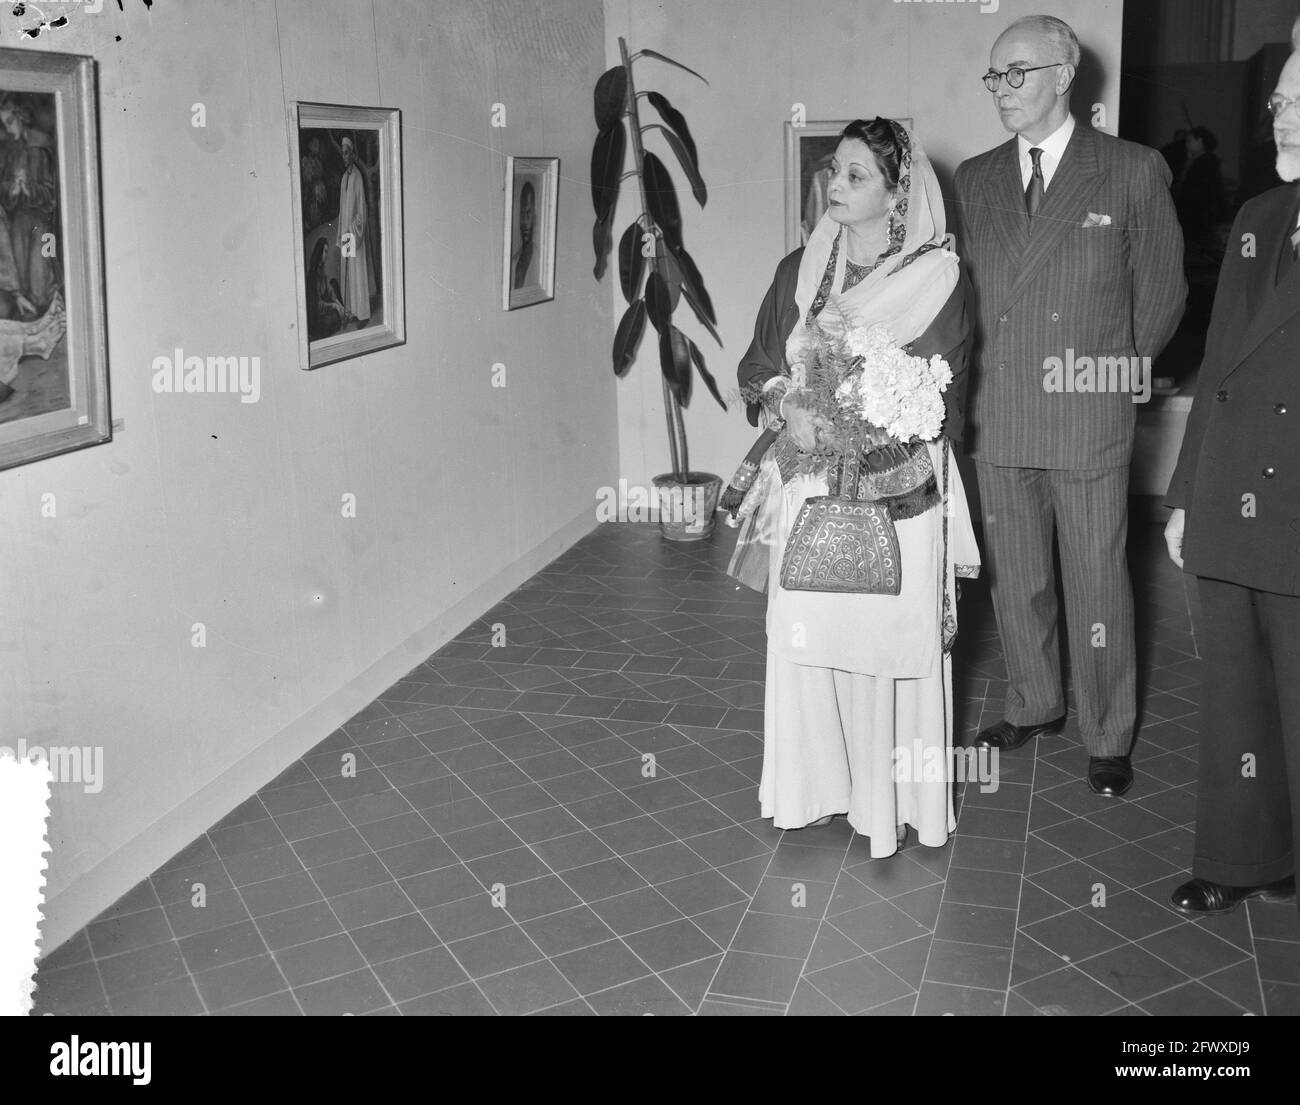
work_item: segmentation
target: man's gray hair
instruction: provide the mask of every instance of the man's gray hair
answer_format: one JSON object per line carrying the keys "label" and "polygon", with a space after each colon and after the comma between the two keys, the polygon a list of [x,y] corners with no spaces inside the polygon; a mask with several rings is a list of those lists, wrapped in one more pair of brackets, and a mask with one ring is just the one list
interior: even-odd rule
{"label": "man's gray hair", "polygon": [[1300,53],[1300,17],[1298,17],[1293,25],[1291,32],[1291,42],[1292,50]]}
{"label": "man's gray hair", "polygon": [[[1029,15],[1012,22],[1002,33],[1003,37],[1017,30],[1029,31],[1046,39],[1055,53],[1064,61],[1077,68],[1081,57],[1081,49],[1077,35],[1071,27],[1061,19],[1046,15]],[[1293,46],[1300,27],[1300,20],[1297,20],[1296,29],[1293,29]]]}

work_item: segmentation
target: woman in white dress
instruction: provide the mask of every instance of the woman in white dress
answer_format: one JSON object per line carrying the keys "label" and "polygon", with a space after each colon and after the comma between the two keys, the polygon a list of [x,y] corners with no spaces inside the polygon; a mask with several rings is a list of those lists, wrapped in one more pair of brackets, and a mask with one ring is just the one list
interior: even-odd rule
{"label": "woman in white dress", "polygon": [[[872,857],[891,856],[902,844],[910,824],[922,845],[941,847],[955,827],[952,797],[953,729],[951,646],[956,634],[956,578],[978,573],[979,557],[951,443],[960,440],[970,331],[966,309],[967,287],[956,255],[944,247],[945,213],[935,174],[910,131],[892,120],[850,123],[838,145],[828,192],[829,206],[804,247],[782,261],[758,317],[754,342],[738,370],[743,390],[775,419],[732,486],[752,480],[739,511],[745,525],[730,570],[768,593],[764,763],[759,792],[762,815],[786,830],[824,823],[840,813],[869,841]],[[901,563],[901,589],[897,595],[785,589],[781,582],[785,546],[804,500],[828,493],[828,472],[836,471],[844,444],[798,386],[814,324],[835,337],[878,324],[887,326],[896,344],[917,357],[943,356],[954,375],[945,392],[943,429],[936,441],[910,444],[913,469],[934,474],[904,505],[891,504]]]}

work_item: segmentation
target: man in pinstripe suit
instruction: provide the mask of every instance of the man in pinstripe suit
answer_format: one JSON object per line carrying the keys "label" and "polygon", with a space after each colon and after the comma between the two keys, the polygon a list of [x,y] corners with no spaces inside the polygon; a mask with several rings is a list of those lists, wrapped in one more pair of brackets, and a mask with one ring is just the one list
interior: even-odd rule
{"label": "man in pinstripe suit", "polygon": [[1068,99],[1081,52],[1070,26],[1050,16],[1030,16],[1011,24],[994,44],[985,81],[1011,141],[961,164],[956,174],[960,252],[970,265],[978,304],[979,331],[968,440],[979,480],[993,599],[1009,677],[1004,720],[980,733],[979,744],[1011,751],[1041,733],[1060,732],[1066,711],[1060,668],[1053,534],[1059,549],[1072,670],[1081,735],[1089,751],[1088,783],[1096,793],[1117,797],[1131,786],[1130,748],[1137,714],[1133,603],[1125,556],[1128,475],[1135,427],[1135,402],[1149,395],[1149,365],[1177,328],[1185,300],[1181,233],[1169,191],[1170,170],[1156,151],[1074,124]]}

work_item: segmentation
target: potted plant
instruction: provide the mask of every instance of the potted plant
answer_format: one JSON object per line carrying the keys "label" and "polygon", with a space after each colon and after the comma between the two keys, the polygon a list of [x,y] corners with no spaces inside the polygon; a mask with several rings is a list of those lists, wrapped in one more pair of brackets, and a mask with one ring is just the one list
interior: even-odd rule
{"label": "potted plant", "polygon": [[[618,378],[626,374],[634,360],[648,320],[657,334],[672,471],[653,478],[659,497],[661,533],[673,540],[700,540],[711,534],[722,480],[715,474],[691,471],[682,410],[690,403],[694,367],[718,404],[727,407],[697,345],[673,324],[673,314],[682,298],[721,347],[714,310],[697,267],[683,245],[680,209],[673,181],[660,157],[645,148],[644,139],[655,131],[675,154],[701,207],[707,202],[707,188],[699,170],[697,150],[685,119],[658,91],[636,91],[632,66],[637,58],[651,58],[673,65],[708,83],[699,73],[649,48],[630,55],[624,38],[619,38],[621,63],[602,74],[594,88],[594,108],[598,131],[592,153],[591,181],[596,220],[593,235],[596,280],[603,276],[613,244],[613,220],[622,180],[636,178],[641,212],[619,238],[618,266],[621,289],[628,305],[618,326],[613,345],[613,369]],[[662,122],[641,123],[640,98],[652,105]],[[629,135],[632,165],[624,171]]]}

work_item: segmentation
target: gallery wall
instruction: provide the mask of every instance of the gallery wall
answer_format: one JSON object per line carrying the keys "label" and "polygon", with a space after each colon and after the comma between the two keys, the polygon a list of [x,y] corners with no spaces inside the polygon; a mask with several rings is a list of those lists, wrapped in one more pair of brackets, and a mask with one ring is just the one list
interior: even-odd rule
{"label": "gallery wall", "polygon": [[[606,0],[606,59],[617,62],[619,35],[635,50],[650,47],[695,69],[710,81],[707,87],[688,74],[648,59],[635,63],[637,87],[659,89],[687,118],[698,148],[701,171],[709,187],[708,205],[702,212],[691,196],[670,152],[664,156],[683,196],[684,239],[713,298],[724,348],[720,350],[684,307],[675,316],[701,349],[724,394],[736,387],[735,368],[751,340],[756,313],[785,249],[784,127],[796,103],[804,105],[808,121],[880,116],[912,117],[946,194],[959,161],[1008,139],[979,79],[988,66],[988,50],[1002,29],[1022,15],[1046,12],[1071,23],[1086,49],[1075,102],[1076,116],[1087,122],[1093,102],[1107,106],[1108,133],[1117,133],[1122,0],[990,0],[986,3],[901,3],[896,0],[825,0],[812,6],[792,0],[658,0]],[[620,476],[636,487],[670,468],[656,347],[648,341],[618,390]],[[757,435],[734,398],[725,414],[701,387],[685,413],[692,467],[729,478]],[[615,220],[619,230],[637,213],[626,201]],[[616,288],[611,297],[619,311],[625,306]]]}
{"label": "gallery wall", "polygon": [[[588,168],[592,85],[604,66],[604,28],[600,0],[372,0],[174,0],[150,6],[61,7],[69,25],[22,42],[6,22],[6,45],[93,55],[97,63],[112,417],[121,423],[112,443],[0,473],[0,742],[102,747],[105,779],[98,794],[72,783],[53,788],[44,948],[54,947],[595,524],[595,492],[616,470],[615,381],[603,366],[612,317],[609,295],[591,278]],[[309,372],[299,370],[287,106],[297,100],[398,108],[402,110],[407,344]],[[500,309],[504,154],[560,156],[556,301],[508,313]],[[155,394],[151,362],[179,347],[188,354],[260,357],[261,400],[246,404],[233,394]],[[195,623],[205,626],[206,648],[193,647]],[[492,126],[494,105],[505,105],[504,127]],[[344,495],[355,495],[355,517],[344,517]],[[504,365],[504,387],[493,387],[494,365]]]}

